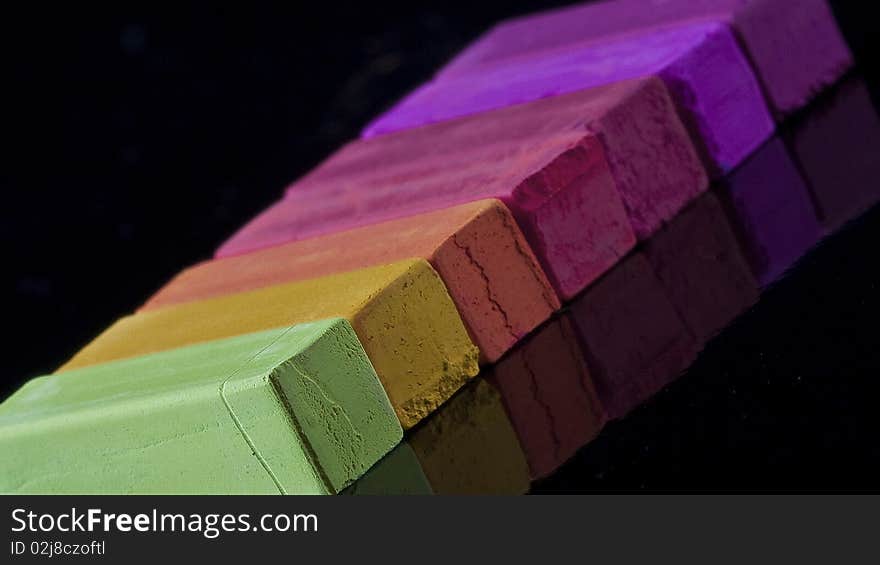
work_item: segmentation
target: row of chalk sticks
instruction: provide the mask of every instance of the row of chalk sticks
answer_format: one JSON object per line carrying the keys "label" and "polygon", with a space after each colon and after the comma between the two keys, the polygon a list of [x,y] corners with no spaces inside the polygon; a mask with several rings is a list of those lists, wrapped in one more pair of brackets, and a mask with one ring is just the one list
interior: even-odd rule
{"label": "row of chalk sticks", "polygon": [[[612,0],[511,20],[497,25],[350,142],[285,190],[283,197],[220,246],[214,259],[188,267],[132,314],[117,321],[53,374],[31,380],[0,406],[0,491],[23,493],[167,493],[520,492],[552,472],[598,434],[605,422],[624,415],[686,369],[707,339],[753,303],[760,292],[824,234],[835,229],[838,215],[816,208],[817,190],[798,159],[797,148],[827,142],[821,132],[807,131],[800,146],[773,136],[777,125],[847,73],[853,59],[824,0]],[[861,86],[843,85],[847,108],[865,96]],[[829,205],[864,206],[850,197],[829,196]],[[711,181],[725,178],[725,189],[709,189]]]}

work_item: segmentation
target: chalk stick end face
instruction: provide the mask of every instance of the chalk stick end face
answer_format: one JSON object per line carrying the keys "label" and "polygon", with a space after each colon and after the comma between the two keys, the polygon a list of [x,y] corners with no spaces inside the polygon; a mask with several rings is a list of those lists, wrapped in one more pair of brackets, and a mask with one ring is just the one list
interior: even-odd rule
{"label": "chalk stick end face", "polygon": [[640,241],[648,238],[683,209],[685,205],[708,188],[709,182],[706,170],[680,118],[667,88],[661,79],[653,77],[634,81],[615,87],[625,91],[622,101],[616,104],[599,120],[590,127],[602,140],[612,173],[620,191],[635,233]]}
{"label": "chalk stick end face", "polygon": [[528,179],[518,187],[512,199],[517,218],[559,296],[565,300],[570,299],[603,274],[635,245],[636,239],[617,186],[609,169],[602,146],[596,138],[587,136],[571,149],[560,155],[541,171]]}
{"label": "chalk stick end face", "polygon": [[352,324],[371,360],[404,429],[409,429],[432,412],[478,372],[479,351],[471,340],[454,304],[440,278],[428,262],[422,259],[403,262],[401,273],[352,317]]}
{"label": "chalk stick end face", "polygon": [[854,64],[854,58],[826,0],[802,0],[796,3],[768,0],[749,2],[736,12],[734,23],[760,78],[772,109],[779,121],[808,104],[813,98],[844,75]]}
{"label": "chalk stick end face", "polygon": [[388,398],[354,331],[346,319],[334,319],[321,328],[320,336],[300,353],[275,367],[270,376],[272,384],[279,392],[290,409],[292,420],[308,444],[321,474],[327,482],[329,492],[338,492],[358,478],[402,440],[402,430]]}
{"label": "chalk stick end face", "polygon": [[712,178],[719,178],[733,169],[773,134],[775,124],[764,99],[760,84],[739,45],[732,29],[726,23],[696,25],[695,31],[702,31],[702,39],[685,54],[662,70],[659,75],[667,86],[679,110],[679,114]]}
{"label": "chalk stick end face", "polygon": [[488,200],[481,203],[472,217],[434,252],[430,261],[446,285],[474,341],[481,353],[481,362],[494,363],[521,338],[549,318],[560,306],[560,302],[541,267],[507,207],[500,200]]}

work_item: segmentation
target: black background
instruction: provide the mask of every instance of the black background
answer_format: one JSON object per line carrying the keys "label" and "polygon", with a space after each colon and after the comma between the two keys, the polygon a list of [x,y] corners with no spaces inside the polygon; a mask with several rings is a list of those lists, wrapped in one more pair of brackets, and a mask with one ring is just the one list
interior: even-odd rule
{"label": "black background", "polygon": [[[179,4],[168,8],[111,5],[105,8],[62,10],[47,5],[0,18],[2,169],[2,239],[3,362],[0,398],[26,378],[51,371],[119,316],[130,312],[182,267],[205,258],[240,225],[276,198],[286,183],[308,170],[480,33],[497,19],[565,3],[509,1],[456,3],[306,2],[275,6]],[[685,378],[622,423],[612,424],[601,438],[537,490],[597,488],[873,488],[879,483],[880,338],[875,328],[880,312],[880,277],[877,248],[880,212],[876,209],[818,248],[753,310],[715,341]],[[875,40],[868,33],[872,20],[862,2],[835,2],[835,11],[876,96]]]}

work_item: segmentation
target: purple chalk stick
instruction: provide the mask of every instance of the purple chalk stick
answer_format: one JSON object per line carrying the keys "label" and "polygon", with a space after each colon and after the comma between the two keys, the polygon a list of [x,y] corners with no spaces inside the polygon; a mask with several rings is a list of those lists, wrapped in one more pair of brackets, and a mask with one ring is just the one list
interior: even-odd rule
{"label": "purple chalk stick", "polygon": [[854,75],[839,85],[789,129],[784,132],[787,142],[801,169],[809,187],[825,232],[833,232],[880,200],[880,118],[863,79]]}
{"label": "purple chalk stick", "polygon": [[682,119],[702,153],[708,169],[716,176],[729,171],[768,138],[774,126],[751,68],[726,24],[708,23],[654,31],[600,43],[580,44],[513,57],[501,64],[487,67],[478,73],[442,78],[424,85],[366,128],[362,136],[368,137],[436,122],[632,78],[655,75],[663,79],[674,98]]}
{"label": "purple chalk stick", "polygon": [[760,284],[766,286],[776,281],[821,238],[822,231],[806,183],[781,139],[774,137],[762,147],[726,179],[724,185],[718,191],[742,245],[743,250]]}
{"label": "purple chalk stick", "polygon": [[778,115],[785,115],[805,105],[817,93],[840,78],[853,63],[852,55],[836,24],[833,14],[824,0],[614,0],[576,6],[502,22],[450,62],[437,76],[444,79],[457,75],[482,72],[488,67],[531,53],[557,49],[577,43],[610,41],[620,37],[700,22],[722,22],[732,26],[752,63],[772,108]]}

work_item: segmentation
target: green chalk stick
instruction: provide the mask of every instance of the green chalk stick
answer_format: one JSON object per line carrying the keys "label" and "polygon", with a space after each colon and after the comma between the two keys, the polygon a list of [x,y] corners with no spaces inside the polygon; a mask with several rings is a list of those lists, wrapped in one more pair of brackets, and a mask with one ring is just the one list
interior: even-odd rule
{"label": "green chalk stick", "polygon": [[353,482],[401,440],[402,430],[378,378],[347,320],[332,319],[224,339],[33,379],[0,406],[0,493],[264,493],[315,494],[336,493]]}

